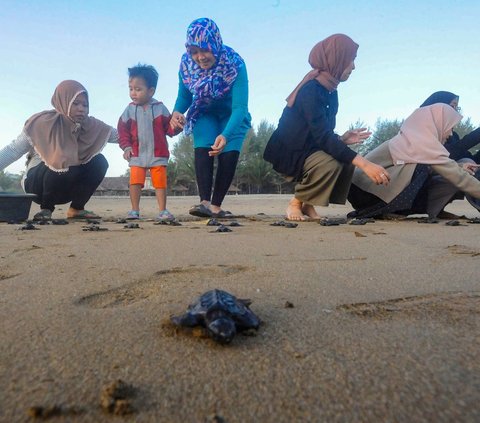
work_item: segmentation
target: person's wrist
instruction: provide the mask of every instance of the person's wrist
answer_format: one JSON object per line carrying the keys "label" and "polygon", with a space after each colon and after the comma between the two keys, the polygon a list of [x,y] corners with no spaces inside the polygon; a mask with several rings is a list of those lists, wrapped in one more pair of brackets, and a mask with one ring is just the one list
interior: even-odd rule
{"label": "person's wrist", "polygon": [[367,166],[369,162],[363,157],[361,155],[357,154],[352,161],[352,164],[359,168],[363,170]]}

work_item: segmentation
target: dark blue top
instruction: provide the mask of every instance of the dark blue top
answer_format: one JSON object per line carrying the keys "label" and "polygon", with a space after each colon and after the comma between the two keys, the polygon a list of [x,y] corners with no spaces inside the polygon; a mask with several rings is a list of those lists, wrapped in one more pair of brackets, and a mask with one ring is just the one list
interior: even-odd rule
{"label": "dark blue top", "polygon": [[448,138],[444,146],[450,153],[450,158],[457,161],[463,158],[469,158],[478,161],[480,157],[480,153],[476,153],[474,157],[468,150],[480,143],[480,128],[478,128],[466,135],[461,139],[455,131],[452,136]]}
{"label": "dark blue top", "polygon": [[323,151],[341,162],[351,163],[357,154],[344,143],[334,131],[336,123],[336,116],[338,109],[338,99],[337,90],[330,92],[317,81],[313,80],[306,83],[300,90],[292,107],[285,107],[277,128],[272,135],[266,147],[264,154],[264,159],[272,163],[275,170],[280,173],[300,179],[303,167],[306,158],[316,151]]}

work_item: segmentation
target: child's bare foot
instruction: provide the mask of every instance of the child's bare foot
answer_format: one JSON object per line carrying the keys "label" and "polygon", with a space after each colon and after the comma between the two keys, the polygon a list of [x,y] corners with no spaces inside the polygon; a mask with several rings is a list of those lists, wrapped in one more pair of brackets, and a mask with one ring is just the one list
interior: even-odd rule
{"label": "child's bare foot", "polygon": [[301,209],[302,213],[312,219],[316,219],[317,220],[321,219],[321,217],[316,211],[314,207],[314,206],[307,204],[303,204],[302,208]]}
{"label": "child's bare foot", "polygon": [[290,200],[289,204],[286,210],[286,219],[288,220],[297,221],[301,221],[305,220],[302,210],[303,203],[294,197],[292,200]]}

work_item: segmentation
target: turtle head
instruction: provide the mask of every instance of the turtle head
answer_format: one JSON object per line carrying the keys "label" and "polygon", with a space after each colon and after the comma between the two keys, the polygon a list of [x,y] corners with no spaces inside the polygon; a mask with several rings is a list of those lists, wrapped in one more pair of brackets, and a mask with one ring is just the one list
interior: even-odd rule
{"label": "turtle head", "polygon": [[236,329],[234,321],[228,317],[221,316],[217,318],[210,321],[207,326],[207,330],[210,336],[217,342],[223,344],[229,344],[233,339],[236,333]]}

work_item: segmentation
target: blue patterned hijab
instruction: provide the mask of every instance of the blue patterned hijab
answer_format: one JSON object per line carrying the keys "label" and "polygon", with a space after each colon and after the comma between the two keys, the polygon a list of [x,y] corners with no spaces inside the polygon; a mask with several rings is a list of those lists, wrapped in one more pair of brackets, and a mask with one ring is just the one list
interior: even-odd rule
{"label": "blue patterned hijab", "polygon": [[[190,134],[199,116],[213,100],[220,99],[229,91],[237,76],[239,68],[244,65],[243,59],[231,48],[224,45],[218,27],[211,19],[201,18],[192,22],[188,27],[186,44],[187,52],[183,54],[180,66],[180,73],[183,83],[192,94],[192,103],[187,114],[187,122],[185,126],[185,134]],[[188,50],[191,46],[211,51],[217,60],[211,69],[203,69],[195,63]]]}

